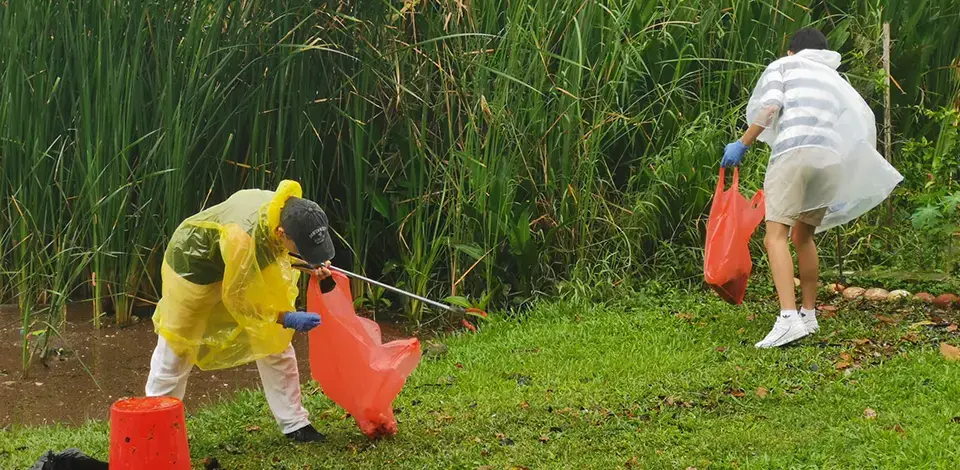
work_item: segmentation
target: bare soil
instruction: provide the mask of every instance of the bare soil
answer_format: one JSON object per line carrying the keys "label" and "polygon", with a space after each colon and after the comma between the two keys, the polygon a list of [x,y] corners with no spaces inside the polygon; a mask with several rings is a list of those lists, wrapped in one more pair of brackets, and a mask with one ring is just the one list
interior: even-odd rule
{"label": "bare soil", "polygon": [[[52,424],[78,425],[89,419],[108,419],[111,404],[122,397],[143,395],[151,356],[157,338],[149,318],[134,318],[135,324],[121,329],[111,324],[98,330],[92,327],[89,306],[79,305],[68,310],[68,322],[60,332],[63,338],[50,337],[48,358],[42,362],[35,356],[27,377],[23,376],[21,365],[21,320],[15,307],[0,307],[0,427]],[[230,397],[239,390],[261,387],[256,365],[252,363],[231,369],[215,371],[202,371],[195,367],[190,376],[185,402],[188,411]],[[296,334],[292,343],[298,352],[299,369],[303,381],[310,381],[307,335]],[[385,342],[406,336],[397,325],[380,322]]]}

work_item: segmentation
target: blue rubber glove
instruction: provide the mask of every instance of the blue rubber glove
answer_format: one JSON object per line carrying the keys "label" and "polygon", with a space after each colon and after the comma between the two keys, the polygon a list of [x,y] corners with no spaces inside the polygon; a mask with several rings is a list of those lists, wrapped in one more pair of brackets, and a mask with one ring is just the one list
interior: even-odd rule
{"label": "blue rubber glove", "polygon": [[317,313],[303,312],[288,312],[284,314],[283,325],[285,328],[292,329],[298,332],[306,332],[311,330],[321,324],[321,318]]}
{"label": "blue rubber glove", "polygon": [[738,140],[725,146],[724,154],[720,165],[724,168],[734,167],[739,165],[741,160],[749,148],[749,147],[739,140]]}

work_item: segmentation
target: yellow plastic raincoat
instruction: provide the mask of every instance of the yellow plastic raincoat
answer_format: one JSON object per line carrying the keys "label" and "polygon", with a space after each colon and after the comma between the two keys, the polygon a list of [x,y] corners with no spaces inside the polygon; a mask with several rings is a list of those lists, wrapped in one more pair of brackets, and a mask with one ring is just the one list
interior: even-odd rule
{"label": "yellow plastic raincoat", "polygon": [[276,235],[282,209],[289,197],[302,197],[301,185],[292,181],[283,181],[277,191],[241,190],[219,205],[205,210],[185,220],[174,233],[165,253],[162,269],[162,297],[153,318],[156,333],[163,336],[178,355],[189,358],[203,370],[222,369],[244,364],[281,352],[290,344],[294,332],[277,323],[278,313],[293,311],[298,293],[299,271],[290,266],[293,261]]}

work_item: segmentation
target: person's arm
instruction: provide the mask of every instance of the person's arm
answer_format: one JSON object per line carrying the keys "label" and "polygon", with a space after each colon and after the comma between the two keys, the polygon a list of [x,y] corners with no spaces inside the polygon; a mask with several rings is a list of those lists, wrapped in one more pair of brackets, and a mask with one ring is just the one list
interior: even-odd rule
{"label": "person's arm", "polygon": [[[329,261],[323,266],[315,269],[295,268],[307,274],[318,278],[322,293],[326,293],[332,290],[336,285],[332,278],[332,274],[329,269],[330,262]],[[277,316],[277,323],[287,327],[286,318],[289,312],[280,312]]]}
{"label": "person's arm", "polygon": [[749,147],[752,146],[760,135],[766,128],[757,124],[752,124],[743,135],[740,140],[744,144]]}
{"label": "person's arm", "polygon": [[734,166],[739,165],[742,158],[750,147],[754,144],[760,135],[766,130],[765,126],[755,123],[750,125],[748,129],[739,140],[726,146],[724,154],[724,157],[721,163],[724,167]]}
{"label": "person's arm", "polygon": [[317,278],[319,282],[321,293],[325,294],[331,292],[336,287],[336,283],[333,279],[329,267],[331,263],[328,260],[323,266],[313,269],[299,267],[295,268],[304,273]]}
{"label": "person's arm", "polygon": [[[775,64],[771,64],[761,77],[747,106],[747,119],[749,127],[742,137],[726,146],[721,164],[725,168],[739,165],[741,160],[751,146],[766,133],[769,128],[775,125],[780,113],[784,100],[783,78],[779,67]],[[768,134],[763,141],[770,142],[772,138]]]}
{"label": "person's arm", "polygon": [[749,127],[740,140],[746,145],[751,147],[766,130],[774,126],[779,116],[785,100],[785,94],[782,71],[776,64],[772,64],[765,71],[758,82],[757,86],[748,103],[747,116]]}
{"label": "person's arm", "polygon": [[317,277],[321,281],[328,278],[333,274],[329,271],[330,261],[327,261],[323,266],[311,269],[309,268],[297,266],[296,269],[303,273],[313,276]]}
{"label": "person's arm", "polygon": [[[307,331],[319,325],[321,321],[320,315],[308,312],[283,311],[288,307],[282,307],[285,302],[279,295],[265,293],[270,290],[264,283],[262,273],[257,260],[255,240],[236,224],[228,224],[223,228],[220,241],[220,247],[224,262],[224,277],[222,297],[224,304],[238,322],[244,326],[268,325],[275,322],[286,328],[302,332]],[[280,269],[275,265],[270,265],[263,269]],[[248,297],[252,291],[257,293],[255,298]],[[275,276],[265,276],[270,279]]]}
{"label": "person's arm", "polygon": [[742,158],[750,147],[755,143],[758,138],[767,128],[760,124],[755,123],[750,125],[748,129],[738,141],[728,144],[724,152],[724,157],[721,162],[722,167],[738,166]]}

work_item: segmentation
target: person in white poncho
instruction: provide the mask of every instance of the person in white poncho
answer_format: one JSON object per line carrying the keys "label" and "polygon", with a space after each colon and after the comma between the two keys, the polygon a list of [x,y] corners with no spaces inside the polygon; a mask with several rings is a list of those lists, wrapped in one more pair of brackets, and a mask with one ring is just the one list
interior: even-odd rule
{"label": "person in white poncho", "polygon": [[[759,348],[770,348],[782,346],[816,332],[819,328],[816,318],[816,302],[818,278],[818,257],[813,235],[859,217],[885,200],[903,178],[876,150],[876,124],[874,114],[860,95],[837,71],[841,61],[841,55],[829,49],[827,38],[817,29],[807,28],[797,32],[791,40],[788,55],[770,64],[761,76],[747,106],[748,129],[740,139],[726,146],[722,161],[724,167],[737,166],[751,145],[758,140],[770,145],[771,153],[764,182],[766,221],[766,245],[772,273],[780,301],[781,311],[771,332],[755,345]],[[794,282],[794,267],[788,244],[790,237],[797,252],[803,301],[798,312]]]}

